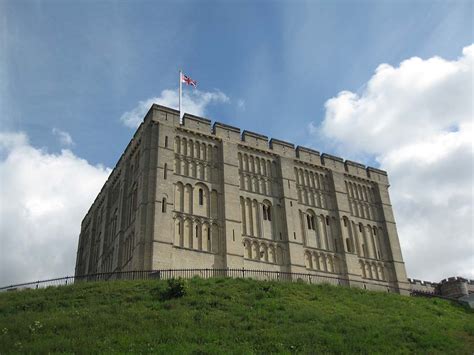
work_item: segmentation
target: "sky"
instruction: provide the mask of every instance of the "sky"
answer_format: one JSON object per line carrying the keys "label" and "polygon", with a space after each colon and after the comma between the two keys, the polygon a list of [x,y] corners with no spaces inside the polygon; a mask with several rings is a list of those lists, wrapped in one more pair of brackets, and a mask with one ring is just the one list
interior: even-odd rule
{"label": "sky", "polygon": [[389,171],[390,192],[408,277],[434,281],[451,276],[474,278],[473,193],[473,66],[474,56],[473,3],[469,1],[148,1],[118,1],[0,0],[0,285],[73,274],[80,222],[153,101],[176,108],[179,68],[198,82],[198,89],[184,91],[184,109],[188,112]]}

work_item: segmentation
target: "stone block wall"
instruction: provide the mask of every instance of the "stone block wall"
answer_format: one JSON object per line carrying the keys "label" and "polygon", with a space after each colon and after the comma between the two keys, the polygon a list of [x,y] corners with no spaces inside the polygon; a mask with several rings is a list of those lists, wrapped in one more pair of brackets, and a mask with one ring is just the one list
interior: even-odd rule
{"label": "stone block wall", "polygon": [[177,110],[153,104],[82,223],[77,255],[76,274],[107,271],[176,268],[243,268],[295,272],[344,278],[355,284],[365,283],[381,289],[409,289],[388,190],[389,184],[386,172],[327,154],[279,140],[217,122],[212,125],[208,119],[185,114],[181,125]]}

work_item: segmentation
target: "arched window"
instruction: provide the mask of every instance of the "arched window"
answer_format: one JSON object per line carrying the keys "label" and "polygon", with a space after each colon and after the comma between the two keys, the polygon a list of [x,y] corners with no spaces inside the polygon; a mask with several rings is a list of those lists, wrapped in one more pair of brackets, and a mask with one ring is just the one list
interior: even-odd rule
{"label": "arched window", "polygon": [[263,219],[266,220],[271,221],[271,206],[269,206],[265,204],[262,205],[263,213]]}
{"label": "arched window", "polygon": [[163,197],[162,202],[162,213],[166,213],[166,199],[167,198]]}
{"label": "arched window", "polygon": [[313,229],[312,228],[311,223],[311,219],[310,215],[307,214],[306,216],[307,218],[307,225],[309,230]]}
{"label": "arched window", "polygon": [[201,187],[199,190],[199,205],[202,206],[203,204],[203,190]]}

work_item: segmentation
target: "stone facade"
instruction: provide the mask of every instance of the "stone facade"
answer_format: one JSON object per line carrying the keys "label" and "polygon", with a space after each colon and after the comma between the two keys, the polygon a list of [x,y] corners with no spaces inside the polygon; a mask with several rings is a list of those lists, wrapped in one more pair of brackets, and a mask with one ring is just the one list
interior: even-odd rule
{"label": "stone facade", "polygon": [[356,286],[364,283],[373,289],[393,289],[401,292],[409,288],[388,191],[389,184],[386,172],[326,154],[285,142],[216,122],[211,126],[210,120],[186,114],[181,125],[178,111],[169,108],[153,105],[82,222],[76,261],[76,275],[117,271],[188,268],[239,268],[307,273],[344,278]]}

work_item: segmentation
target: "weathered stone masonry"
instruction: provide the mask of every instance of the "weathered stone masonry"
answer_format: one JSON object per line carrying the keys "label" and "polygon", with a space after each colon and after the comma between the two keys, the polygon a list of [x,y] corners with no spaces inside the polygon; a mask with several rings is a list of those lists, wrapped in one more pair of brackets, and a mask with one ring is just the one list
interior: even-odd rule
{"label": "weathered stone masonry", "polygon": [[353,284],[363,280],[374,289],[409,288],[388,191],[389,184],[386,172],[326,154],[285,142],[216,122],[211,126],[210,120],[186,114],[182,125],[177,110],[153,105],[82,222],[76,262],[76,275],[101,272],[179,268],[241,268],[310,273],[348,278]]}

